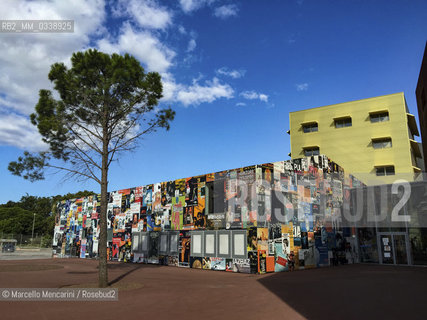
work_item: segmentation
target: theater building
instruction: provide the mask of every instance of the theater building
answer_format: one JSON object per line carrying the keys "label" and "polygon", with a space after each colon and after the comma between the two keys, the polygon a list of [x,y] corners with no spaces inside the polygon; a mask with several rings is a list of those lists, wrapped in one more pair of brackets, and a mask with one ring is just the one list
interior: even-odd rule
{"label": "theater building", "polygon": [[[423,165],[419,145],[413,139],[418,132],[414,116],[409,114],[403,93],[389,95],[290,113],[291,160],[256,165],[110,192],[107,214],[109,260],[250,273],[278,272],[358,262],[403,265],[427,265],[427,181],[414,181]],[[100,201],[98,195],[58,202],[53,244],[55,257],[97,258],[98,249]]]}
{"label": "theater building", "polygon": [[[418,204],[415,197],[423,197],[426,184],[418,183],[413,199],[398,210],[398,214],[408,214],[412,216],[412,222],[391,223],[390,214],[402,196],[380,186],[367,187],[325,156],[320,155],[223,171],[204,175],[111,192],[108,207],[108,234],[109,256],[111,260],[252,273],[276,272],[327,266],[333,264],[363,262],[402,264],[427,264],[425,249],[427,244],[424,231],[421,227],[426,224],[424,210],[427,206]],[[99,228],[98,224],[99,210],[98,196],[64,201],[58,204],[54,241],[54,249],[56,257],[73,256],[88,258],[97,257]],[[380,215],[385,210],[389,210],[382,220],[370,219],[370,214]],[[362,214],[359,220],[350,219],[361,210]],[[369,206],[371,197],[378,200]]]}
{"label": "theater building", "polygon": [[[314,156],[304,158],[257,165],[111,192],[108,210],[109,256],[111,260],[131,261],[208,269],[258,273],[325,266],[331,263],[352,263],[358,261],[355,229],[340,225],[340,218],[344,197],[349,195],[346,189],[362,184],[325,156]],[[97,256],[99,229],[98,225],[99,203],[96,196],[60,202],[58,206],[54,240],[56,256],[79,256],[83,258]]]}

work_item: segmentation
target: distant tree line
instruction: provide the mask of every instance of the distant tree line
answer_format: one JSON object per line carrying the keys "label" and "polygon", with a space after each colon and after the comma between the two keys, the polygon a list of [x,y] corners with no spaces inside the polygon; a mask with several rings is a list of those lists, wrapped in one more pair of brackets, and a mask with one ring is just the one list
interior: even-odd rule
{"label": "distant tree line", "polygon": [[94,192],[85,190],[77,193],[69,193],[65,195],[60,195],[49,197],[39,197],[26,194],[18,202],[10,201],[4,204],[0,204],[0,233],[7,234],[20,234],[31,235],[32,231],[34,214],[35,212],[34,234],[48,238],[53,236],[53,233],[55,224],[56,204],[62,200],[79,198],[95,194]]}

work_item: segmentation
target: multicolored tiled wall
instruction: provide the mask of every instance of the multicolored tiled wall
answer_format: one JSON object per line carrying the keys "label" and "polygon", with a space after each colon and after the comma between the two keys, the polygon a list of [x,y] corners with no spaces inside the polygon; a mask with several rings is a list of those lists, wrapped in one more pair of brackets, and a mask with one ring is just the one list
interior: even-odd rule
{"label": "multicolored tiled wall", "polygon": [[[152,263],[185,267],[252,273],[276,272],[329,265],[333,263],[351,263],[358,260],[353,229],[340,227],[340,218],[345,197],[349,197],[349,189],[362,184],[325,156],[313,156],[306,158],[257,165],[111,192],[107,211],[109,259],[127,262]],[[64,201],[57,205],[57,215],[53,246],[57,256],[78,256],[83,259],[97,256],[99,230],[98,221],[100,209],[99,195]]]}

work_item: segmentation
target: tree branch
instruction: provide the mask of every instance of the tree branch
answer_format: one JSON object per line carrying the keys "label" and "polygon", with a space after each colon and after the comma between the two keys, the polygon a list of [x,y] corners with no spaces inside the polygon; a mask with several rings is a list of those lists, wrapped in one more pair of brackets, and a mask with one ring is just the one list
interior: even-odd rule
{"label": "tree branch", "polygon": [[78,152],[77,152],[74,150],[73,150],[77,155],[79,151],[81,153],[88,159],[83,159],[83,157],[79,155],[79,159],[86,162],[87,161],[91,163],[92,165],[101,170],[101,166],[100,166],[85,152],[79,147],[78,146],[73,140],[72,143],[74,145]]}
{"label": "tree branch", "polygon": [[[110,150],[111,154],[111,156],[109,162],[110,163],[113,161],[114,155],[127,145],[135,140],[141,136],[150,132],[153,131],[156,126],[156,123],[155,123],[150,126],[150,127],[131,138],[126,140],[125,142],[119,145],[116,143],[115,147]],[[117,142],[122,141],[119,139],[117,139]]]}
{"label": "tree branch", "polygon": [[[85,126],[83,126],[76,121],[72,123],[78,126],[78,127],[91,134],[97,138],[97,139],[102,140],[102,136],[100,135],[98,131],[97,130],[97,134],[96,135],[93,131],[89,130],[89,128]],[[96,126],[93,127],[96,129]],[[87,135],[90,136],[89,134]]]}
{"label": "tree branch", "polygon": [[[68,126],[68,129],[80,140],[93,150],[99,153],[100,154],[102,154],[102,151],[97,147],[95,142],[92,139],[90,135],[87,135],[90,141],[91,139],[92,144],[88,142],[75,130],[70,126]],[[77,126],[81,128],[82,128],[82,126],[76,123]]]}
{"label": "tree branch", "polygon": [[[96,178],[96,176],[91,167],[90,164],[100,170],[100,167],[87,155],[85,156],[89,159],[88,160],[86,159],[80,154],[79,149],[75,143],[73,142],[77,150],[71,149],[71,150],[73,153],[73,158],[77,160],[77,163],[83,163],[85,168],[92,177]],[[82,152],[85,154],[83,151]]]}
{"label": "tree branch", "polygon": [[67,171],[67,172],[79,175],[84,176],[95,181],[100,184],[101,184],[101,181],[95,176],[93,176],[93,177],[89,175],[78,171],[63,167],[53,165],[49,164],[45,164],[46,167],[54,168],[57,169]]}

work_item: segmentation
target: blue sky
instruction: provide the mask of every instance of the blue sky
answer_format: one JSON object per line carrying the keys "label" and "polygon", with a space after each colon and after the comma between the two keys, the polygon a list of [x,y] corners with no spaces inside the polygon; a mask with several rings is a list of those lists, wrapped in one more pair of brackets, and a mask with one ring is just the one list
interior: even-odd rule
{"label": "blue sky", "polygon": [[143,1],[83,1],[22,1],[2,0],[0,4],[0,19],[71,19],[75,21],[75,32],[71,34],[0,34],[0,172],[1,182],[0,203],[19,200],[23,195],[49,196],[87,189],[98,191],[100,187],[90,182],[61,181],[62,175],[48,175],[45,181],[31,183],[8,173],[7,164],[15,159],[25,150],[39,151],[43,148],[39,135],[27,119],[33,110],[41,88],[51,88],[47,75],[51,64],[60,61],[68,63],[72,52],[93,48],[108,52],[127,52],[139,59],[146,70],[161,72],[164,83],[164,97],[159,105],[173,107],[177,114],[170,131],[160,131],[145,138],[137,152],[126,155],[110,169],[109,190],[115,190],[260,163],[286,160],[290,151],[288,130],[289,112],[297,110],[400,92],[404,91],[410,112],[416,115],[415,89],[427,36],[427,1],[324,1],[320,0],[234,1],[211,0]]}

